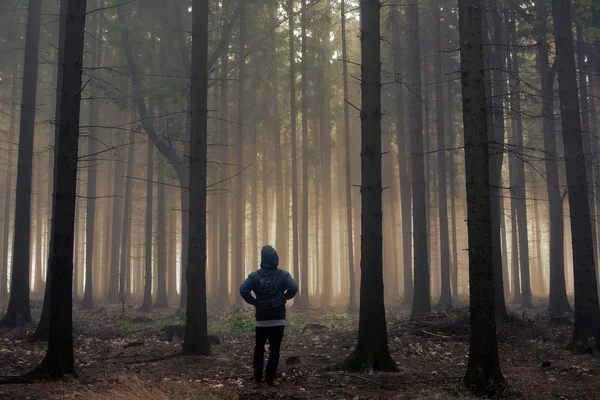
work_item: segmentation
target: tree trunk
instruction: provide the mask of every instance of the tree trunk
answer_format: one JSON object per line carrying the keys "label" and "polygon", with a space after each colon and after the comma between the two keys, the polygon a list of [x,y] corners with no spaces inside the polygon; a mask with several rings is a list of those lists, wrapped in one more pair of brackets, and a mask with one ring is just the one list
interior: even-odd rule
{"label": "tree trunk", "polygon": [[[123,160],[117,159],[115,163],[113,186],[113,191],[114,195],[112,203],[112,240],[109,270],[110,268],[107,297],[107,301],[112,304],[119,302],[119,265],[120,251],[124,249],[121,242],[122,224],[123,222],[121,218],[122,214],[122,206],[123,202],[122,197],[123,190],[122,189],[122,166]],[[129,136],[128,146],[133,147],[134,132],[131,130]]]}
{"label": "tree trunk", "polygon": [[[456,215],[456,165],[453,156],[448,167],[449,175],[450,197],[451,228],[452,236],[452,294],[457,301],[459,297],[459,286],[458,282],[459,278],[458,269],[459,269],[458,256],[458,245]],[[448,146],[452,149],[455,145],[454,120],[454,95],[453,84],[451,80],[448,80],[447,85],[447,99],[448,127],[447,132],[449,140]]]}
{"label": "tree trunk", "polygon": [[496,332],[494,289],[495,281],[492,248],[492,214],[490,194],[489,153],[487,126],[487,117],[482,36],[481,4],[480,0],[459,0],[459,28],[463,107],[467,201],[468,240],[469,256],[470,329],[469,358],[464,383],[471,390],[479,394],[490,394],[498,389],[498,385],[504,381],[500,368]]}
{"label": "tree trunk", "polygon": [[[590,57],[586,52],[587,45],[584,41],[584,35],[582,26],[577,23],[576,30],[576,36],[577,44],[576,51],[578,72],[579,84],[579,95],[583,145],[586,152],[586,177],[588,185],[588,198],[591,221],[595,221],[594,174],[594,159],[595,155],[592,151],[592,133],[590,129],[590,113],[588,95],[588,86],[587,82],[588,76],[587,72],[586,59]],[[591,223],[594,257],[595,263],[598,263],[596,223]]]}
{"label": "tree trunk", "polygon": [[18,152],[18,159],[14,221],[14,234],[12,258],[11,288],[8,306],[6,313],[0,322],[2,326],[14,327],[31,321],[30,302],[30,271],[31,207],[32,176],[34,137],[38,72],[38,61],[40,34],[41,0],[30,0],[28,5],[27,26],[23,74],[23,84],[21,104],[20,129]]}
{"label": "tree trunk", "polygon": [[[166,205],[165,184],[165,165],[159,165],[158,170],[157,201],[157,232],[156,236],[157,254],[157,270],[156,279],[157,283],[156,298],[153,308],[168,308],[167,283],[168,266],[170,263],[167,258],[167,243],[170,243],[172,239],[167,240],[167,236],[166,227],[168,223],[165,216]],[[163,116],[166,110],[161,106],[158,113]]]}
{"label": "tree trunk", "polygon": [[549,312],[551,316],[558,316],[572,311],[567,297],[565,275],[564,229],[563,200],[559,179],[558,160],[558,153],[556,141],[554,114],[554,82],[555,70],[550,66],[548,53],[549,47],[546,37],[546,4],[544,0],[536,0],[536,11],[538,22],[537,29],[537,66],[540,73],[542,105],[542,115],[544,150],[546,154],[545,162],[546,177],[549,206],[550,244],[550,279]]}
{"label": "tree trunk", "polygon": [[301,80],[302,84],[301,91],[302,125],[302,208],[301,212],[302,220],[301,235],[301,261],[298,300],[298,304],[299,308],[308,308],[310,303],[309,296],[309,289],[308,274],[309,262],[308,249],[309,245],[308,236],[308,210],[309,206],[308,199],[308,182],[309,178],[308,173],[308,91],[307,56],[307,27],[306,0],[301,0],[301,34],[302,38],[301,49]]}
{"label": "tree trunk", "polygon": [[576,350],[585,350],[598,349],[600,345],[600,312],[599,307],[591,222],[588,198],[588,185],[586,177],[586,169],[582,138],[582,132],[578,97],[570,5],[569,0],[552,0],[552,7],[556,52],[556,64],[558,75],[562,128],[565,155],[573,253],[573,263],[575,298],[575,318],[572,344]]}
{"label": "tree trunk", "polygon": [[9,261],[8,263],[9,253],[8,251],[10,239],[11,202],[13,194],[12,186],[13,168],[12,163],[13,163],[15,120],[16,122],[17,84],[18,62],[14,61],[11,82],[11,102],[10,111],[9,134],[9,143],[8,152],[6,160],[7,161],[4,200],[3,236],[2,247],[2,262],[0,276],[0,300],[5,300],[8,296],[8,275]]}
{"label": "tree trunk", "polygon": [[379,0],[363,0],[360,5],[361,65],[361,173],[361,201],[362,205],[361,222],[361,285],[358,342],[356,348],[344,361],[345,369],[352,371],[370,370],[397,371],[397,367],[388,350],[387,333],[384,299],[382,239],[382,199],[381,104],[380,12],[381,4]]}
{"label": "tree trunk", "polygon": [[[344,158],[346,163],[345,172],[346,222],[346,228],[348,252],[349,290],[349,310],[353,312],[356,308],[356,289],[355,270],[354,247],[354,238],[352,214],[352,192],[351,155],[350,150],[351,146],[350,123],[348,77],[348,68],[346,30],[346,21],[345,0],[341,0],[341,14],[342,56],[344,112],[344,138],[345,142],[344,149]],[[294,4],[291,0],[289,4]]]}
{"label": "tree trunk", "polygon": [[194,0],[192,11],[192,53],[191,78],[190,159],[189,174],[190,180],[189,201],[189,248],[186,274],[188,289],[185,336],[183,344],[183,351],[187,354],[208,354],[210,350],[207,327],[206,280],[206,206],[207,168],[208,74],[207,62],[208,48],[208,21],[209,11],[208,2],[200,0]]}
{"label": "tree trunk", "polygon": [[[486,43],[490,53],[485,55],[486,60],[489,56],[489,89],[488,106],[492,111],[488,121],[488,134],[491,145],[489,154],[490,166],[490,184],[492,207],[493,262],[495,278],[494,295],[496,303],[496,317],[503,319],[507,317],[504,293],[503,270],[501,237],[502,203],[503,199],[502,186],[502,173],[504,137],[504,115],[503,102],[505,94],[503,52],[502,18],[498,9],[497,0],[490,0],[489,7],[494,15],[487,17],[492,31],[492,43]],[[487,34],[483,35],[487,38]]]}
{"label": "tree trunk", "polygon": [[[131,270],[130,269],[131,228],[133,187],[133,169],[135,161],[135,148],[134,144],[135,126],[132,126],[130,133],[130,143],[128,151],[125,194],[121,236],[120,266],[119,285],[119,301],[123,303],[129,300],[130,292],[130,286],[129,288]],[[131,120],[135,120],[136,113],[132,109]]]}
{"label": "tree trunk", "polygon": [[145,262],[144,277],[143,300],[139,310],[145,312],[151,312],[152,310],[153,255],[153,191],[154,169],[154,146],[150,140],[148,140],[147,147],[147,160],[146,195],[146,206],[144,248],[144,258]]}
{"label": "tree trunk", "polygon": [[[530,262],[528,232],[528,224],[525,173],[525,164],[522,156],[515,159],[516,165],[515,187],[512,187],[511,193],[515,192],[516,212],[519,234],[519,250],[520,262],[522,307],[533,307],[532,298],[530,276]],[[524,152],[523,131],[523,127],[521,117],[521,79],[519,73],[519,65],[518,42],[514,12],[510,24],[513,49],[511,71],[511,78],[514,82],[512,89],[514,92],[512,108],[513,112],[512,119],[513,134],[515,138],[516,148],[512,151]]]}
{"label": "tree trunk", "polygon": [[436,111],[436,122],[438,154],[437,153],[438,165],[438,194],[440,253],[441,285],[441,293],[440,298],[436,306],[439,309],[444,309],[452,305],[452,296],[450,278],[450,251],[448,221],[447,199],[446,176],[447,167],[445,151],[446,147],[446,137],[444,119],[443,80],[442,65],[441,40],[441,21],[440,0],[435,0],[433,9],[434,21],[433,25],[434,35],[434,52]]}
{"label": "tree trunk", "polygon": [[[82,308],[87,309],[93,308],[93,292],[94,252],[96,223],[96,214],[97,168],[96,154],[98,146],[97,129],[100,103],[93,99],[89,104],[89,117],[88,122],[90,126],[87,131],[88,150],[87,187],[86,210],[86,251],[85,274],[85,287],[84,296],[82,302]],[[97,68],[99,68],[101,63],[101,49],[99,42],[96,38],[101,37],[98,30],[98,25],[99,15],[97,12],[91,15],[91,21],[90,32],[92,32],[91,46],[90,50],[91,54],[91,92],[93,97],[98,92],[95,80],[97,77]],[[97,0],[92,3],[94,8],[100,8],[100,1]]]}
{"label": "tree trunk", "polygon": [[[245,224],[246,220],[245,181],[243,173],[236,178],[236,227],[234,241],[234,245],[236,258],[233,260],[232,267],[233,274],[232,283],[236,286],[243,281],[245,272]],[[241,61],[239,68],[238,109],[238,119],[236,147],[237,160],[240,170],[244,165],[244,127],[245,121],[244,117],[245,105],[245,78],[246,74],[244,61]],[[246,41],[246,13],[245,0],[241,0],[240,9],[239,60],[243,60],[245,55]],[[242,300],[241,296],[235,295],[236,304],[242,305]]]}
{"label": "tree trunk", "polygon": [[[300,276],[299,271],[299,249],[298,216],[298,182],[297,159],[297,113],[296,104],[297,100],[296,95],[296,63],[295,38],[294,32],[295,28],[294,7],[294,2],[289,0],[288,5],[289,29],[290,90],[290,111],[291,151],[292,186],[291,191],[292,201],[292,238],[293,254],[292,258],[293,266],[293,276],[298,280]],[[252,218],[253,219],[252,226],[255,231],[256,219],[256,198],[255,191],[257,183],[254,177],[252,189],[253,193]],[[253,138],[255,147],[256,138]],[[256,148],[254,148],[254,156],[256,153]],[[255,241],[256,231],[253,236]],[[344,35],[343,27],[342,29],[342,35]],[[256,251],[255,246],[252,251]],[[257,171],[255,166],[254,171]]]}
{"label": "tree trunk", "polygon": [[408,39],[408,50],[409,54],[408,63],[409,111],[409,126],[411,138],[411,160],[413,207],[414,272],[414,293],[411,316],[415,317],[428,315],[431,311],[430,300],[430,278],[428,254],[427,219],[425,174],[423,142],[423,127],[421,101],[421,59],[419,45],[419,16],[418,5],[415,3],[407,5],[406,9],[408,36],[412,39]]}
{"label": "tree trunk", "polygon": [[35,375],[48,376],[53,379],[60,379],[67,375],[75,374],[72,328],[72,294],[71,287],[73,275],[73,243],[76,200],[78,147],[82,77],[85,24],[86,16],[86,3],[78,0],[68,0],[65,19],[60,22],[65,24],[64,47],[64,61],[61,65],[63,79],[59,84],[62,89],[59,135],[57,139],[55,173],[55,201],[53,207],[50,259],[51,276],[48,283],[51,287],[50,291],[49,336],[47,353],[42,362],[31,374]]}
{"label": "tree trunk", "polygon": [[[230,174],[228,164],[230,162],[229,115],[228,109],[229,105],[228,99],[229,89],[228,77],[229,69],[228,63],[229,59],[228,51],[224,51],[221,58],[221,69],[220,76],[221,82],[220,93],[219,116],[220,120],[219,133],[220,141],[222,145],[220,154],[221,170],[220,180],[225,182],[220,184],[219,230],[220,234],[219,243],[219,269],[220,273],[218,303],[222,307],[229,304],[229,293],[228,280],[230,241],[229,226],[230,198],[229,187],[230,187],[228,179]],[[224,30],[229,11],[230,0],[223,1],[223,9],[222,30]]]}

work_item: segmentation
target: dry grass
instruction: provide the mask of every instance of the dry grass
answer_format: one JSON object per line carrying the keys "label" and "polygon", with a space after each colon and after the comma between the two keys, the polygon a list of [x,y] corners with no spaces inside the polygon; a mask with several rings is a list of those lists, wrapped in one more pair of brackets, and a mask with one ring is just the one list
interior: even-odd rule
{"label": "dry grass", "polygon": [[76,398],[88,400],[178,400],[197,399],[210,400],[233,399],[237,397],[236,394],[225,391],[221,387],[219,390],[210,388],[205,384],[193,382],[171,381],[164,381],[160,383],[152,382],[144,382],[136,376],[126,376],[113,384],[111,388],[95,388],[87,389]]}

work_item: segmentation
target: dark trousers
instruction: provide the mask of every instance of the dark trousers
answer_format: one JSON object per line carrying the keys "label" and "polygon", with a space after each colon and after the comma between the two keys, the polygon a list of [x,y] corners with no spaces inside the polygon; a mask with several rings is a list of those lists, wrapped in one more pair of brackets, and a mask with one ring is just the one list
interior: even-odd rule
{"label": "dark trousers", "polygon": [[268,339],[269,345],[269,357],[266,369],[266,375],[267,379],[274,379],[277,369],[279,361],[281,345],[285,326],[276,326],[272,327],[256,327],[256,343],[254,353],[253,365],[255,376],[262,378],[262,374],[264,363],[264,357],[265,345]]}

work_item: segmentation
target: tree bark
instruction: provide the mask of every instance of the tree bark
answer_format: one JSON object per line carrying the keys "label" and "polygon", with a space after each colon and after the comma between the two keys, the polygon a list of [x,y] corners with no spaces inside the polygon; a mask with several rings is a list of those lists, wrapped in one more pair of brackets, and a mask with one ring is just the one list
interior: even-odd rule
{"label": "tree bark", "polygon": [[571,15],[569,0],[552,0],[552,7],[556,53],[556,67],[558,72],[559,92],[561,108],[561,116],[566,168],[573,251],[573,263],[575,298],[575,318],[572,344],[575,350],[586,351],[600,348],[600,314],[593,247],[593,240],[588,197],[588,183],[586,177],[586,170],[577,86]]}
{"label": "tree bark", "polygon": [[446,139],[444,115],[443,84],[441,43],[441,0],[435,0],[433,10],[434,24],[433,22],[434,62],[435,71],[436,121],[438,156],[438,204],[440,251],[441,287],[441,293],[440,298],[436,306],[439,309],[444,309],[452,305],[452,296],[450,278],[450,253],[446,177],[447,166],[446,159]]}
{"label": "tree bark", "polygon": [[411,160],[413,207],[414,272],[414,292],[411,315],[415,317],[428,315],[431,311],[430,298],[430,276],[428,254],[426,194],[423,137],[423,127],[421,101],[421,64],[419,32],[419,12],[417,3],[407,5],[406,10],[408,36],[412,39],[408,39],[408,69],[409,75],[408,79],[409,93],[409,126],[411,138]]}
{"label": "tree bark", "polygon": [[[90,126],[87,131],[88,153],[91,158],[86,159],[89,164],[87,171],[86,226],[86,241],[85,284],[84,296],[82,302],[82,308],[87,309],[93,308],[93,304],[94,287],[93,283],[95,234],[96,223],[97,166],[95,156],[98,146],[97,129],[99,113],[99,101],[92,99],[89,105],[89,117],[88,122]],[[97,12],[91,15],[91,21],[90,31],[92,35],[90,50],[91,54],[91,98],[98,92],[95,80],[97,77],[97,68],[99,68],[101,63],[101,49],[98,38],[99,37],[98,24],[99,16]],[[97,0],[92,3],[94,8],[100,8],[100,1]]]}
{"label": "tree bark", "polygon": [[362,206],[361,221],[361,285],[358,342],[356,348],[344,361],[344,368],[351,371],[374,370],[397,371],[397,367],[388,350],[384,297],[382,239],[382,198],[381,101],[380,11],[381,5],[380,0],[363,0],[360,5],[361,65],[361,179],[361,200]]}
{"label": "tree bark", "polygon": [[183,344],[183,351],[187,354],[208,354],[210,350],[207,327],[206,280],[206,205],[207,169],[208,75],[207,61],[208,51],[208,23],[209,9],[207,1],[194,0],[192,10],[192,43],[190,129],[190,154],[189,175],[190,179],[189,238],[189,249],[186,275],[188,288],[185,336]]}
{"label": "tree bark", "polygon": [[65,19],[60,22],[65,24],[64,61],[59,68],[63,70],[61,75],[63,79],[59,84],[62,89],[59,134],[57,139],[55,173],[55,201],[53,207],[50,258],[51,276],[48,283],[51,287],[50,291],[49,338],[47,352],[42,362],[31,374],[37,376],[61,379],[66,375],[75,375],[72,327],[72,310],[73,244],[77,181],[77,169],[80,111],[84,41],[86,13],[86,3],[78,0],[68,0]]}
{"label": "tree bark", "polygon": [[17,175],[14,220],[14,233],[12,259],[11,288],[8,306],[6,313],[0,322],[2,326],[14,327],[31,321],[30,302],[30,272],[31,206],[32,180],[34,137],[38,72],[38,64],[40,33],[41,0],[30,0],[28,5],[23,74],[23,84],[21,104]]}
{"label": "tree bark", "polygon": [[309,296],[308,267],[309,269],[308,248],[308,204],[308,182],[309,178],[308,173],[308,91],[307,56],[307,29],[306,0],[301,0],[301,33],[302,37],[301,52],[302,57],[301,70],[301,80],[302,84],[301,91],[302,125],[302,209],[301,213],[302,219],[302,225],[301,232],[302,236],[301,243],[302,248],[301,255],[301,266],[298,299],[298,304],[299,308],[308,308],[310,303]]}
{"label": "tree bark", "polygon": [[467,387],[479,394],[492,394],[504,380],[500,368],[496,335],[493,251],[492,246],[492,215],[490,187],[490,170],[487,125],[487,113],[485,88],[482,34],[481,5],[480,0],[459,0],[459,28],[462,87],[467,200],[467,216],[469,256],[470,329],[469,358],[464,382]]}
{"label": "tree bark", "polygon": [[144,276],[143,301],[139,311],[147,312],[151,312],[152,310],[153,255],[153,191],[154,169],[154,146],[150,140],[148,140],[147,147],[146,204],[144,248]]}
{"label": "tree bark", "polygon": [[[292,186],[291,190],[292,214],[292,250],[293,276],[298,280],[300,276],[299,271],[299,244],[298,221],[298,178],[297,155],[297,113],[296,104],[297,100],[296,93],[296,67],[295,32],[294,1],[289,0],[288,5],[289,31],[289,51],[290,73],[290,120],[291,142],[291,152]],[[256,197],[253,193],[252,219],[253,230],[256,223]],[[252,190],[254,194],[257,183],[254,177]],[[342,26],[342,35],[344,35],[344,29]],[[256,246],[251,250],[256,252]],[[344,40],[342,40],[342,46],[344,46]],[[255,148],[253,154],[257,154]],[[253,236],[256,237],[256,231]],[[343,8],[343,0],[342,1],[342,10]],[[253,139],[255,144],[256,138]],[[255,166],[254,171],[257,171]]]}

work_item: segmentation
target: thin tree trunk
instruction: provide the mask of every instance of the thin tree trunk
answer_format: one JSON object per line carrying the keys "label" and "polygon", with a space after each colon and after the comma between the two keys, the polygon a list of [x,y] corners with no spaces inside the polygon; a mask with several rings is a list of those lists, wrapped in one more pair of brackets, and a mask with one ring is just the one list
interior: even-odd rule
{"label": "thin tree trunk", "polygon": [[[232,282],[235,286],[243,281],[245,272],[244,254],[246,209],[245,204],[245,186],[244,173],[236,177],[236,194],[235,203],[236,228],[234,234],[234,238],[235,258],[232,263]],[[245,121],[244,117],[245,105],[245,62],[241,61],[239,69],[238,104],[237,138],[236,143],[237,162],[241,169],[244,164],[244,127]],[[246,13],[245,0],[241,0],[240,11],[239,58],[243,60],[246,44]],[[235,295],[236,304],[241,304],[242,300],[241,296]],[[277,223],[282,223],[279,219]],[[275,100],[277,103],[277,96]]]}
{"label": "thin tree trunk", "polygon": [[428,252],[426,194],[423,137],[423,125],[420,92],[421,94],[421,59],[419,45],[419,12],[417,3],[407,5],[406,9],[408,36],[412,39],[408,40],[408,66],[409,76],[408,80],[409,92],[409,126],[411,137],[411,160],[413,207],[414,272],[414,293],[411,316],[415,317],[427,315],[431,312],[430,299],[430,277]]}
{"label": "thin tree trunk", "polygon": [[441,21],[440,0],[435,0],[433,9],[434,21],[433,25],[434,33],[434,52],[436,111],[436,123],[438,152],[437,156],[438,162],[438,197],[440,252],[441,284],[441,295],[436,307],[440,309],[446,308],[452,305],[452,296],[450,278],[450,251],[448,221],[446,177],[447,166],[445,153],[446,145],[446,139],[444,115],[443,82],[441,44]]}
{"label": "thin tree trunk", "polygon": [[[86,251],[85,274],[85,289],[82,304],[82,308],[87,309],[93,308],[93,303],[94,287],[93,283],[95,234],[96,228],[96,204],[97,182],[97,163],[95,155],[97,152],[98,146],[97,129],[99,113],[99,102],[92,99],[89,105],[89,124],[87,140],[88,142],[88,153],[89,157],[86,161],[90,164],[87,169],[86,228]],[[101,61],[101,49],[98,38],[99,34],[98,24],[99,16],[97,12],[92,14],[90,30],[92,32],[91,47],[91,94],[93,98],[98,91],[95,80],[97,77],[96,69],[100,67]],[[100,7],[100,1],[96,0],[93,4],[94,9]]]}
{"label": "thin tree trunk", "polygon": [[[516,162],[516,187],[512,188],[511,192],[516,191],[515,201],[516,201],[517,220],[519,232],[519,246],[521,281],[522,307],[533,307],[532,298],[530,276],[530,264],[528,230],[528,224],[525,173],[525,164],[522,157],[517,157]],[[514,82],[512,89],[515,93],[512,106],[513,110],[512,126],[513,126],[513,135],[515,136],[516,148],[512,151],[524,151],[523,133],[523,129],[521,117],[521,79],[519,73],[519,64],[518,43],[514,12],[510,23],[513,48],[511,72],[512,78]]]}
{"label": "thin tree trunk", "polygon": [[[130,291],[129,285],[131,272],[130,267],[131,231],[132,206],[133,179],[132,179],[135,160],[135,148],[133,143],[135,132],[135,127],[132,127],[129,135],[130,143],[128,151],[125,194],[121,236],[120,268],[119,289],[119,301],[122,303],[129,301]],[[135,121],[136,112],[132,111],[130,120]]]}
{"label": "thin tree trunk", "polygon": [[14,234],[12,258],[11,288],[8,306],[6,313],[0,322],[2,326],[14,327],[31,321],[30,302],[30,283],[29,274],[30,270],[31,208],[32,176],[37,84],[41,10],[41,0],[30,0],[28,7],[23,76],[23,84],[21,104],[20,126],[16,188]]}
{"label": "thin tree trunk", "polygon": [[[296,104],[297,100],[296,95],[296,66],[295,37],[294,32],[295,28],[294,7],[294,1],[288,1],[289,31],[290,89],[290,111],[291,148],[292,190],[292,237],[293,254],[292,258],[293,268],[293,276],[298,280],[300,276],[299,269],[299,249],[298,216],[298,188],[297,153],[297,113]],[[256,224],[256,176],[256,166],[253,170],[254,179],[252,189],[253,193],[252,198],[252,224],[254,231]],[[254,153],[254,158],[256,155],[256,135],[254,135]],[[256,240],[256,230],[253,235],[253,240]],[[342,38],[342,47],[346,44]],[[256,246],[251,250],[256,252]],[[342,35],[344,35],[344,30],[342,26]],[[343,0],[342,1],[342,10],[343,8]]]}
{"label": "thin tree trunk", "polygon": [[[230,186],[227,180],[230,174],[228,164],[230,160],[229,117],[228,107],[229,107],[228,97],[229,92],[228,79],[229,68],[228,64],[229,58],[228,52],[224,51],[221,58],[221,67],[220,78],[221,82],[220,93],[219,116],[220,120],[219,133],[220,140],[222,145],[220,154],[221,170],[220,180],[226,180],[220,186],[221,191],[219,213],[219,230],[220,234],[219,241],[219,269],[220,273],[218,302],[221,307],[226,306],[229,302],[228,274],[229,268],[229,261],[230,239],[229,228],[230,194],[228,190]],[[223,1],[223,13],[224,17],[221,22],[222,26],[222,30],[224,30],[229,11],[229,0]]]}
{"label": "thin tree trunk", "polygon": [[345,142],[344,149],[344,159],[346,163],[345,170],[346,222],[347,244],[348,248],[349,294],[349,310],[353,312],[356,308],[356,286],[355,273],[354,244],[352,213],[352,195],[351,191],[352,187],[351,161],[350,146],[351,148],[350,125],[348,75],[348,68],[346,30],[346,21],[345,0],[341,0],[341,24],[342,46],[342,55],[344,112],[344,138]]}
{"label": "thin tree trunk", "polygon": [[[121,242],[122,226],[123,221],[121,220],[123,204],[122,195],[122,166],[123,160],[117,158],[115,165],[113,183],[113,190],[114,196],[112,200],[112,222],[112,240],[109,269],[110,268],[107,297],[108,303],[117,303],[119,300],[119,265],[120,251],[124,249]],[[129,136],[129,146],[133,148],[133,129]]]}
{"label": "thin tree trunk", "polygon": [[[154,169],[154,146],[150,140],[147,141],[147,159],[146,192],[146,205],[145,226],[144,231],[145,235],[144,240],[144,276],[143,301],[139,311],[147,312],[151,312],[152,310],[153,254],[153,191]],[[150,107],[151,111],[154,108]]]}
{"label": "thin tree trunk", "polygon": [[536,0],[536,12],[538,21],[537,28],[537,63],[540,74],[542,103],[542,119],[545,157],[545,164],[548,198],[549,204],[550,240],[550,278],[549,313],[553,316],[561,315],[572,311],[567,296],[565,274],[565,247],[564,242],[565,238],[563,200],[559,179],[558,160],[558,153],[556,141],[554,114],[554,85],[555,69],[550,66],[548,53],[549,47],[546,37],[546,26],[547,14],[544,0]]}
{"label": "thin tree trunk", "polygon": [[[459,278],[458,269],[459,269],[458,258],[458,245],[456,215],[456,165],[453,157],[452,157],[448,167],[449,175],[450,197],[451,230],[452,234],[452,293],[456,301],[459,297],[459,286],[458,282]],[[454,93],[452,81],[448,79],[447,88],[448,93],[447,98],[448,127],[447,132],[449,140],[448,146],[451,148],[455,147],[454,116]]]}

